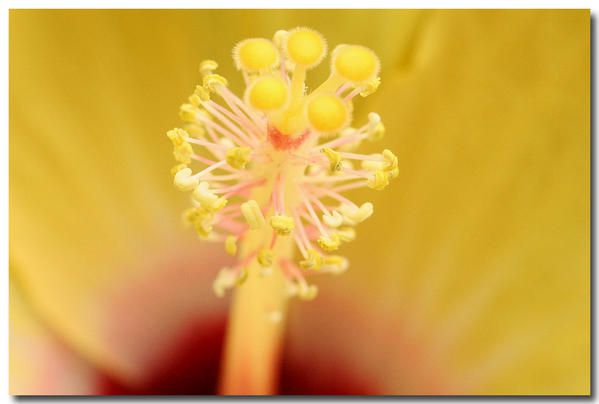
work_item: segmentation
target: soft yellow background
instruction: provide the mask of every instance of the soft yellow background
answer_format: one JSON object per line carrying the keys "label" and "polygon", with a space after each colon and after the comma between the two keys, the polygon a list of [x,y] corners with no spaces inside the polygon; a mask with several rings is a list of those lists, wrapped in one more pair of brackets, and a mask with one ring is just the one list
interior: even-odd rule
{"label": "soft yellow background", "polygon": [[[329,366],[323,358],[341,358],[385,394],[589,394],[589,34],[590,12],[582,10],[538,11],[318,11],[60,11],[10,11],[10,189],[11,387],[12,393],[93,393],[93,368],[101,368],[130,383],[141,378],[155,348],[192,317],[224,312],[227,303],[211,296],[210,281],[222,261],[220,249],[204,245],[180,227],[179,215],[188,200],[170,184],[171,150],[164,131],[178,125],[177,108],[198,82],[197,66],[203,58],[217,59],[235,91],[241,91],[241,79],[232,68],[231,47],[246,36],[269,36],[278,29],[306,25],[323,32],[330,44],[359,43],[373,48],[382,58],[382,86],[376,94],[355,104],[357,122],[370,111],[379,111],[389,132],[382,144],[400,154],[400,177],[384,193],[358,192],[356,198],[375,199],[375,216],[360,228],[358,240],[343,252],[353,261],[350,271],[342,277],[322,280],[320,297],[313,303],[294,303],[290,316],[288,345],[292,355],[314,361],[312,366]],[[327,75],[324,65],[311,75],[310,85]]]}

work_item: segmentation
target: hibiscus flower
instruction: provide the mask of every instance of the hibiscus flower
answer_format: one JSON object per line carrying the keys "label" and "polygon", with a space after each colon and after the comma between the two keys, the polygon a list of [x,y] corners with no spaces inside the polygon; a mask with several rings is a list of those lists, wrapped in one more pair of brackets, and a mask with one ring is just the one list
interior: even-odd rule
{"label": "hibiscus flower", "polygon": [[[400,154],[400,175],[381,193],[363,189],[349,191],[351,199],[371,201],[376,210],[358,229],[355,242],[338,250],[352,264],[342,277],[318,277],[319,296],[309,302],[294,299],[280,324],[280,345],[266,347],[279,355],[269,369],[267,394],[584,394],[590,394],[589,97],[589,12],[584,10],[524,11],[280,10],[11,10],[10,19],[9,253],[10,257],[10,385],[12,394],[215,394],[222,391],[224,347],[231,304],[229,294],[221,299],[213,294],[213,280],[219,269],[236,262],[219,246],[202,242],[181,226],[180,217],[189,200],[173,189],[166,131],[177,126],[176,109],[202,77],[196,72],[201,59],[219,60],[219,71],[237,94],[243,94],[244,83],[230,59],[232,46],[247,37],[265,37],[285,27],[311,27],[324,35],[330,44],[361,43],[380,57],[380,88],[354,105],[353,121],[365,123],[374,110],[385,123],[384,147]],[[307,88],[314,88],[328,76],[327,67],[309,72]],[[370,154],[382,152],[374,142],[359,152]],[[259,341],[248,339],[241,348],[251,351]],[[254,327],[259,318],[245,318],[244,327]]]}

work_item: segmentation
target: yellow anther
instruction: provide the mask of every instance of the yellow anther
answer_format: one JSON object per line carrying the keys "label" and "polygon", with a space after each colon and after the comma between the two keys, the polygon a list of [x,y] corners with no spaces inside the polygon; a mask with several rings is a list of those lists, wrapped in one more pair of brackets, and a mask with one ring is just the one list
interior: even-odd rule
{"label": "yellow anther", "polygon": [[204,139],[206,135],[207,132],[204,126],[196,123],[197,124],[191,124],[186,127],[186,129],[190,135],[192,137],[198,139]]}
{"label": "yellow anther", "polygon": [[184,168],[180,170],[175,174],[174,179],[174,183],[176,187],[183,191],[189,191],[194,189],[198,186],[199,180],[192,175],[192,170],[184,166]]}
{"label": "yellow anther", "polygon": [[194,93],[190,96],[188,98],[189,103],[195,107],[199,107],[200,106],[202,101],[200,97]]}
{"label": "yellow anther", "polygon": [[195,189],[192,195],[193,199],[209,212],[215,212],[220,210],[225,207],[227,203],[227,199],[223,197],[219,197],[210,190],[208,182],[200,182],[198,186]]}
{"label": "yellow anther", "polygon": [[321,235],[317,240],[318,245],[325,251],[329,252],[334,251],[338,249],[341,243],[341,239],[340,238],[337,234],[334,233],[329,236]]}
{"label": "yellow anther", "polygon": [[380,77],[377,77],[369,81],[364,85],[364,89],[360,92],[360,96],[365,97],[366,97],[372,94],[377,91],[377,90],[380,85],[381,81]]}
{"label": "yellow anther", "polygon": [[398,164],[398,159],[396,155],[394,153],[387,149],[385,149],[382,153],[384,160],[386,164],[385,170],[389,173],[390,177],[393,178],[397,177],[398,173],[399,173]]}
{"label": "yellow anther", "polygon": [[274,68],[279,64],[279,53],[273,42],[267,39],[261,38],[251,38],[242,41],[236,45],[233,51],[233,57],[237,67],[240,70],[245,70],[249,72],[259,72]]}
{"label": "yellow anther", "polygon": [[197,85],[194,91],[194,95],[198,97],[201,101],[209,101],[210,99],[210,92],[206,87]]}
{"label": "yellow anther", "polygon": [[248,268],[244,268],[240,270],[236,280],[236,285],[238,286],[242,286],[240,285],[244,284],[248,277],[249,273],[250,272],[246,269]]}
{"label": "yellow anther", "polygon": [[316,131],[327,133],[339,131],[345,127],[349,122],[351,118],[351,112],[349,104],[344,102],[338,95],[327,94],[313,96],[308,102],[307,107],[307,117],[311,127]]}
{"label": "yellow anther", "polygon": [[329,160],[329,169],[332,173],[333,172],[341,170],[342,166],[342,160],[340,154],[336,151],[330,148],[326,147],[322,149],[321,150]]}
{"label": "yellow anther", "polygon": [[175,175],[180,171],[188,167],[187,166],[186,164],[178,164],[171,168],[171,175]]}
{"label": "yellow anther", "polygon": [[337,230],[336,233],[339,237],[342,242],[347,243],[353,241],[356,237],[356,233],[354,228],[350,227],[345,227]]}
{"label": "yellow anther", "polygon": [[294,220],[290,217],[285,215],[273,215],[270,219],[270,224],[277,234],[284,236],[288,235],[294,230],[295,226]]}
{"label": "yellow anther", "polygon": [[349,265],[349,261],[344,257],[336,255],[329,256],[325,256],[323,260],[323,264],[322,269],[323,271],[335,274],[340,274],[344,272],[348,269]]}
{"label": "yellow anther", "polygon": [[321,34],[313,30],[306,28],[297,28],[292,30],[286,35],[285,46],[286,53],[290,60],[297,65],[307,68],[311,68],[319,64],[326,54],[327,48],[326,40]]}
{"label": "yellow anther", "polygon": [[241,212],[249,226],[249,228],[254,230],[261,229],[265,224],[265,219],[261,210],[258,204],[255,200],[250,200],[241,204]]}
{"label": "yellow anther", "polygon": [[213,204],[206,208],[214,212],[220,211],[222,209],[227,205],[228,201],[225,197],[220,197],[215,200]]}
{"label": "yellow anther", "polygon": [[213,229],[213,221],[209,221],[208,219],[204,219],[206,220],[194,222],[193,226],[197,235],[202,239],[208,239],[211,235],[211,233]]}
{"label": "yellow anther", "polygon": [[343,204],[338,208],[344,217],[345,221],[349,224],[353,225],[362,222],[368,218],[373,214],[373,204],[369,202],[366,202],[359,207]]}
{"label": "yellow anther", "polygon": [[332,68],[338,75],[351,82],[357,85],[367,83],[376,78],[380,68],[380,63],[378,58],[373,51],[366,47],[358,45],[340,45],[333,51],[332,62]]}
{"label": "yellow anther", "polygon": [[339,227],[343,222],[343,217],[340,213],[336,211],[331,211],[333,212],[323,214],[322,217],[323,221],[328,227],[335,228]]}
{"label": "yellow anther", "polygon": [[225,88],[228,84],[227,80],[222,76],[217,74],[210,74],[203,77],[203,85],[204,87],[212,92],[216,92],[219,85],[225,86]]}
{"label": "yellow anther", "polygon": [[185,209],[182,214],[182,221],[185,226],[189,226],[193,224],[194,219],[197,217],[199,208],[194,207],[190,207],[190,208]]}
{"label": "yellow anther", "polygon": [[368,180],[368,187],[377,190],[383,190],[389,183],[390,172],[379,170],[373,173],[375,174]]}
{"label": "yellow anther", "polygon": [[386,168],[387,164],[384,160],[382,155],[380,154],[374,154],[369,156],[378,159],[376,160],[363,160],[361,164],[361,167],[366,170],[373,171],[383,170]]}
{"label": "yellow anther", "polygon": [[299,285],[297,292],[298,297],[303,300],[309,301],[315,299],[318,293],[318,289],[316,285],[308,285],[303,283]]}
{"label": "yellow anther", "polygon": [[249,162],[252,150],[248,147],[234,147],[227,150],[226,155],[226,160],[229,165],[234,168],[239,169],[244,169]]}
{"label": "yellow anther", "polygon": [[205,60],[201,62],[199,67],[199,71],[202,76],[205,76],[213,73],[218,67],[218,63],[212,60]]}
{"label": "yellow anther", "polygon": [[265,268],[269,268],[272,267],[273,262],[274,258],[274,254],[272,250],[268,249],[264,249],[259,252],[259,253],[257,257],[257,260],[260,265]]}
{"label": "yellow anther", "polygon": [[380,140],[384,137],[385,129],[380,117],[377,113],[369,113],[368,118],[369,120],[367,130],[368,139],[371,141],[376,141]]}
{"label": "yellow anther", "polygon": [[175,160],[181,163],[186,164],[191,164],[191,157],[194,155],[192,146],[188,143],[184,143],[174,147],[173,153]]}
{"label": "yellow anther", "polygon": [[200,238],[208,238],[212,230],[212,226],[214,221],[214,214],[201,207],[196,207],[185,210],[183,214],[183,220],[186,225],[192,225]]}
{"label": "yellow anther", "polygon": [[273,76],[265,76],[257,78],[246,90],[246,102],[254,108],[265,111],[272,111],[280,109],[287,104],[289,96],[289,89],[286,83],[282,78]]}
{"label": "yellow anther", "polygon": [[225,251],[230,255],[235,256],[237,252],[237,237],[236,237],[232,235],[228,235],[225,240]]}
{"label": "yellow anther", "polygon": [[312,249],[308,249],[306,252],[306,258],[299,262],[300,267],[304,269],[315,270],[319,270],[322,265],[322,256],[316,250]]}
{"label": "yellow anther", "polygon": [[189,134],[184,130],[179,128],[174,128],[176,129],[170,130],[167,133],[167,137],[172,141],[173,145],[177,146],[186,143],[188,138],[189,138]]}
{"label": "yellow anther", "polygon": [[234,270],[230,268],[226,267],[220,270],[216,278],[213,283],[213,290],[215,294],[219,297],[223,297],[226,290],[234,287],[237,281],[238,276]]}
{"label": "yellow anther", "polygon": [[188,122],[196,122],[197,120],[197,116],[199,112],[199,109],[195,106],[191,104],[181,104],[179,112],[179,116],[183,121]]}

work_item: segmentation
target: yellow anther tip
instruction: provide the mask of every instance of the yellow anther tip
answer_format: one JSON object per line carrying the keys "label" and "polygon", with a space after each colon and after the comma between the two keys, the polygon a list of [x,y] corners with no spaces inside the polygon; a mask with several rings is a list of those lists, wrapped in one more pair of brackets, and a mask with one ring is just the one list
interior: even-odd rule
{"label": "yellow anther tip", "polygon": [[233,57],[238,69],[253,72],[264,71],[276,67],[279,62],[279,53],[273,42],[267,39],[261,38],[251,38],[242,41],[236,45],[233,51]]}
{"label": "yellow anther tip", "polygon": [[235,256],[237,252],[237,237],[233,236],[234,235],[230,235],[226,237],[225,242],[225,251],[230,255]]}
{"label": "yellow anther tip", "polygon": [[191,104],[182,104],[179,111],[179,115],[182,120],[186,122],[195,122],[197,119],[197,115],[199,111],[199,109],[195,106]]}
{"label": "yellow anther tip", "polygon": [[199,183],[199,184],[195,189],[192,194],[193,199],[198,203],[208,212],[215,212],[220,210],[225,207],[227,203],[227,199],[223,197],[219,197],[210,190],[208,183],[204,181]]}
{"label": "yellow anther tip", "polygon": [[326,156],[329,160],[329,168],[331,172],[335,172],[341,170],[342,166],[342,160],[340,154],[336,151],[330,148],[325,147],[321,150]]}
{"label": "yellow anther tip", "polygon": [[369,202],[366,202],[359,207],[342,204],[339,209],[344,217],[345,221],[349,224],[356,224],[362,222],[368,218],[373,214],[374,210],[373,204]]}
{"label": "yellow anther tip", "polygon": [[191,163],[191,158],[194,154],[192,146],[189,143],[185,142],[174,146],[173,154],[176,161],[186,165]]}
{"label": "yellow anther tip", "polygon": [[201,75],[204,76],[209,75],[207,74],[212,74],[214,70],[218,69],[218,63],[212,60],[205,60],[200,63],[200,65],[199,70]]}
{"label": "yellow anther tip", "polygon": [[295,226],[294,220],[290,217],[285,215],[273,215],[270,219],[270,223],[272,228],[278,235],[285,236],[289,235],[294,230]]}
{"label": "yellow anther tip", "polygon": [[315,299],[318,293],[318,289],[316,285],[303,285],[305,286],[300,286],[298,292],[298,296],[303,300],[309,301]]}
{"label": "yellow anther tip", "polygon": [[191,224],[194,228],[197,234],[200,238],[205,239],[209,238],[213,229],[214,216],[212,212],[210,212],[202,207],[198,207],[186,212],[184,220],[185,220],[187,224]]}
{"label": "yellow anther tip", "polygon": [[299,262],[301,268],[305,269],[314,270],[319,270],[322,265],[322,257],[320,253],[313,249],[308,249],[306,252],[306,259]]}
{"label": "yellow anther tip", "polygon": [[337,230],[336,233],[339,237],[341,241],[346,243],[355,240],[356,236],[356,234],[355,230],[351,227],[345,227]]}
{"label": "yellow anther tip", "polygon": [[307,117],[311,127],[317,132],[328,133],[339,131],[349,124],[351,117],[351,112],[350,105],[346,103],[338,96],[330,94],[318,95],[309,100],[307,104]]}
{"label": "yellow anther tip", "polygon": [[249,272],[247,269],[248,268],[243,268],[240,272],[236,280],[235,285],[238,286],[239,286],[245,283],[248,278]]}
{"label": "yellow anther tip", "polygon": [[280,109],[287,104],[289,94],[289,90],[287,85],[283,79],[279,77],[269,76],[265,76],[257,79],[249,86],[246,92],[246,102],[254,108],[265,111],[272,111]]}
{"label": "yellow anther tip", "polygon": [[345,257],[334,255],[326,256],[323,261],[323,265],[322,269],[327,272],[337,275],[347,271],[349,265],[349,261]]}
{"label": "yellow anther tip", "polygon": [[343,222],[343,218],[341,214],[340,213],[336,211],[332,211],[331,213],[323,214],[322,218],[324,222],[328,227],[332,228],[336,228],[340,226]]}
{"label": "yellow anther tip", "polygon": [[377,91],[377,90],[380,85],[381,81],[380,77],[376,77],[366,83],[362,92],[360,92],[360,96],[365,97],[366,97],[372,94]]}
{"label": "yellow anther tip", "polygon": [[216,74],[209,74],[203,77],[203,86],[210,91],[215,92],[217,88],[217,86],[221,85],[226,87],[228,85],[228,81],[223,76]]}
{"label": "yellow anther tip", "polygon": [[389,184],[389,180],[390,174],[386,171],[380,170],[375,172],[373,176],[368,180],[368,186],[375,190],[382,190],[386,188]]}
{"label": "yellow anther tip", "polygon": [[189,137],[189,135],[185,130],[178,128],[174,128],[176,129],[169,130],[167,133],[167,137],[172,141],[173,145],[177,146],[182,144],[186,142]]}
{"label": "yellow anther tip", "polygon": [[225,267],[220,270],[216,278],[213,283],[213,290],[215,294],[219,297],[224,297],[225,291],[243,283],[247,277],[247,270],[242,270],[237,273],[231,268]]}
{"label": "yellow anther tip", "polygon": [[327,46],[325,38],[319,32],[306,28],[297,28],[290,31],[286,36],[285,46],[286,54],[293,63],[308,68],[314,67],[320,63],[326,54]]}
{"label": "yellow anther tip", "polygon": [[392,173],[396,172],[398,169],[398,157],[391,151],[387,149],[385,149],[382,153],[385,163],[386,166],[385,169],[387,172]]}
{"label": "yellow anther tip", "polygon": [[251,158],[251,154],[252,150],[248,147],[234,147],[227,150],[226,155],[226,160],[229,165],[234,168],[239,169],[244,169],[249,162]]}
{"label": "yellow anther tip", "polygon": [[333,234],[329,236],[320,236],[317,240],[318,245],[325,251],[329,252],[334,251],[338,249],[341,243],[341,241],[340,237],[336,234]]}
{"label": "yellow anther tip", "polygon": [[172,167],[170,173],[174,176],[180,171],[188,167],[187,166],[186,164],[177,164],[176,166]]}
{"label": "yellow anther tip", "polygon": [[183,168],[178,171],[174,176],[174,183],[176,187],[183,191],[189,191],[195,189],[197,186],[199,181],[192,176],[192,170],[183,165]]}
{"label": "yellow anther tip", "polygon": [[377,77],[380,67],[379,59],[373,51],[366,47],[358,45],[339,45],[333,53],[332,64],[332,69],[340,76],[356,84],[364,84],[369,82]]}
{"label": "yellow anther tip", "polygon": [[268,249],[264,249],[259,252],[257,259],[258,263],[264,268],[268,268],[272,267],[274,258],[274,254],[272,250]]}
{"label": "yellow anther tip", "polygon": [[195,89],[193,95],[200,99],[202,101],[206,101],[210,100],[210,91],[203,86],[202,86],[197,85]]}
{"label": "yellow anther tip", "polygon": [[256,230],[262,228],[265,224],[265,219],[260,208],[258,204],[255,200],[250,200],[241,204],[241,211],[246,221],[251,229]]}

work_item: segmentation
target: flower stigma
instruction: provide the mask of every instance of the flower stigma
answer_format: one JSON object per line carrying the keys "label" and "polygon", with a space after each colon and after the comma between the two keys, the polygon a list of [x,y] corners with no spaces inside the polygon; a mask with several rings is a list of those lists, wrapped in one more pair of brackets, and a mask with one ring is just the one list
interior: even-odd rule
{"label": "flower stigma", "polygon": [[[309,28],[297,28],[287,31],[277,31],[272,39],[252,38],[241,41],[233,50],[234,63],[243,76],[246,88],[241,98],[229,89],[227,80],[216,73],[218,64],[210,59],[200,64],[202,82],[179,110],[184,127],[168,131],[177,165],[173,168],[174,184],[179,190],[191,192],[191,206],[183,214],[183,221],[193,228],[201,239],[223,243],[226,253],[239,258],[234,265],[221,269],[213,285],[214,292],[221,297],[229,289],[243,284],[253,262],[261,268],[260,276],[270,276],[273,270],[281,271],[286,280],[289,294],[309,301],[317,296],[318,288],[307,281],[310,275],[320,273],[340,274],[348,270],[348,259],[334,253],[343,245],[354,240],[356,226],[374,213],[373,204],[368,201],[358,204],[343,195],[348,191],[365,187],[382,191],[398,173],[398,159],[389,149],[375,154],[360,154],[355,151],[363,141],[382,140],[385,129],[378,114],[371,112],[363,125],[352,126],[353,101],[359,95],[364,98],[376,91],[380,84],[380,62],[373,51],[361,45],[339,45],[331,53],[331,73],[325,81],[312,91],[307,91],[305,83],[307,72],[322,62],[327,53],[327,43],[321,34]],[[277,254],[277,243],[286,238],[295,245],[296,257]],[[241,246],[249,236],[261,239],[245,252]]]}

